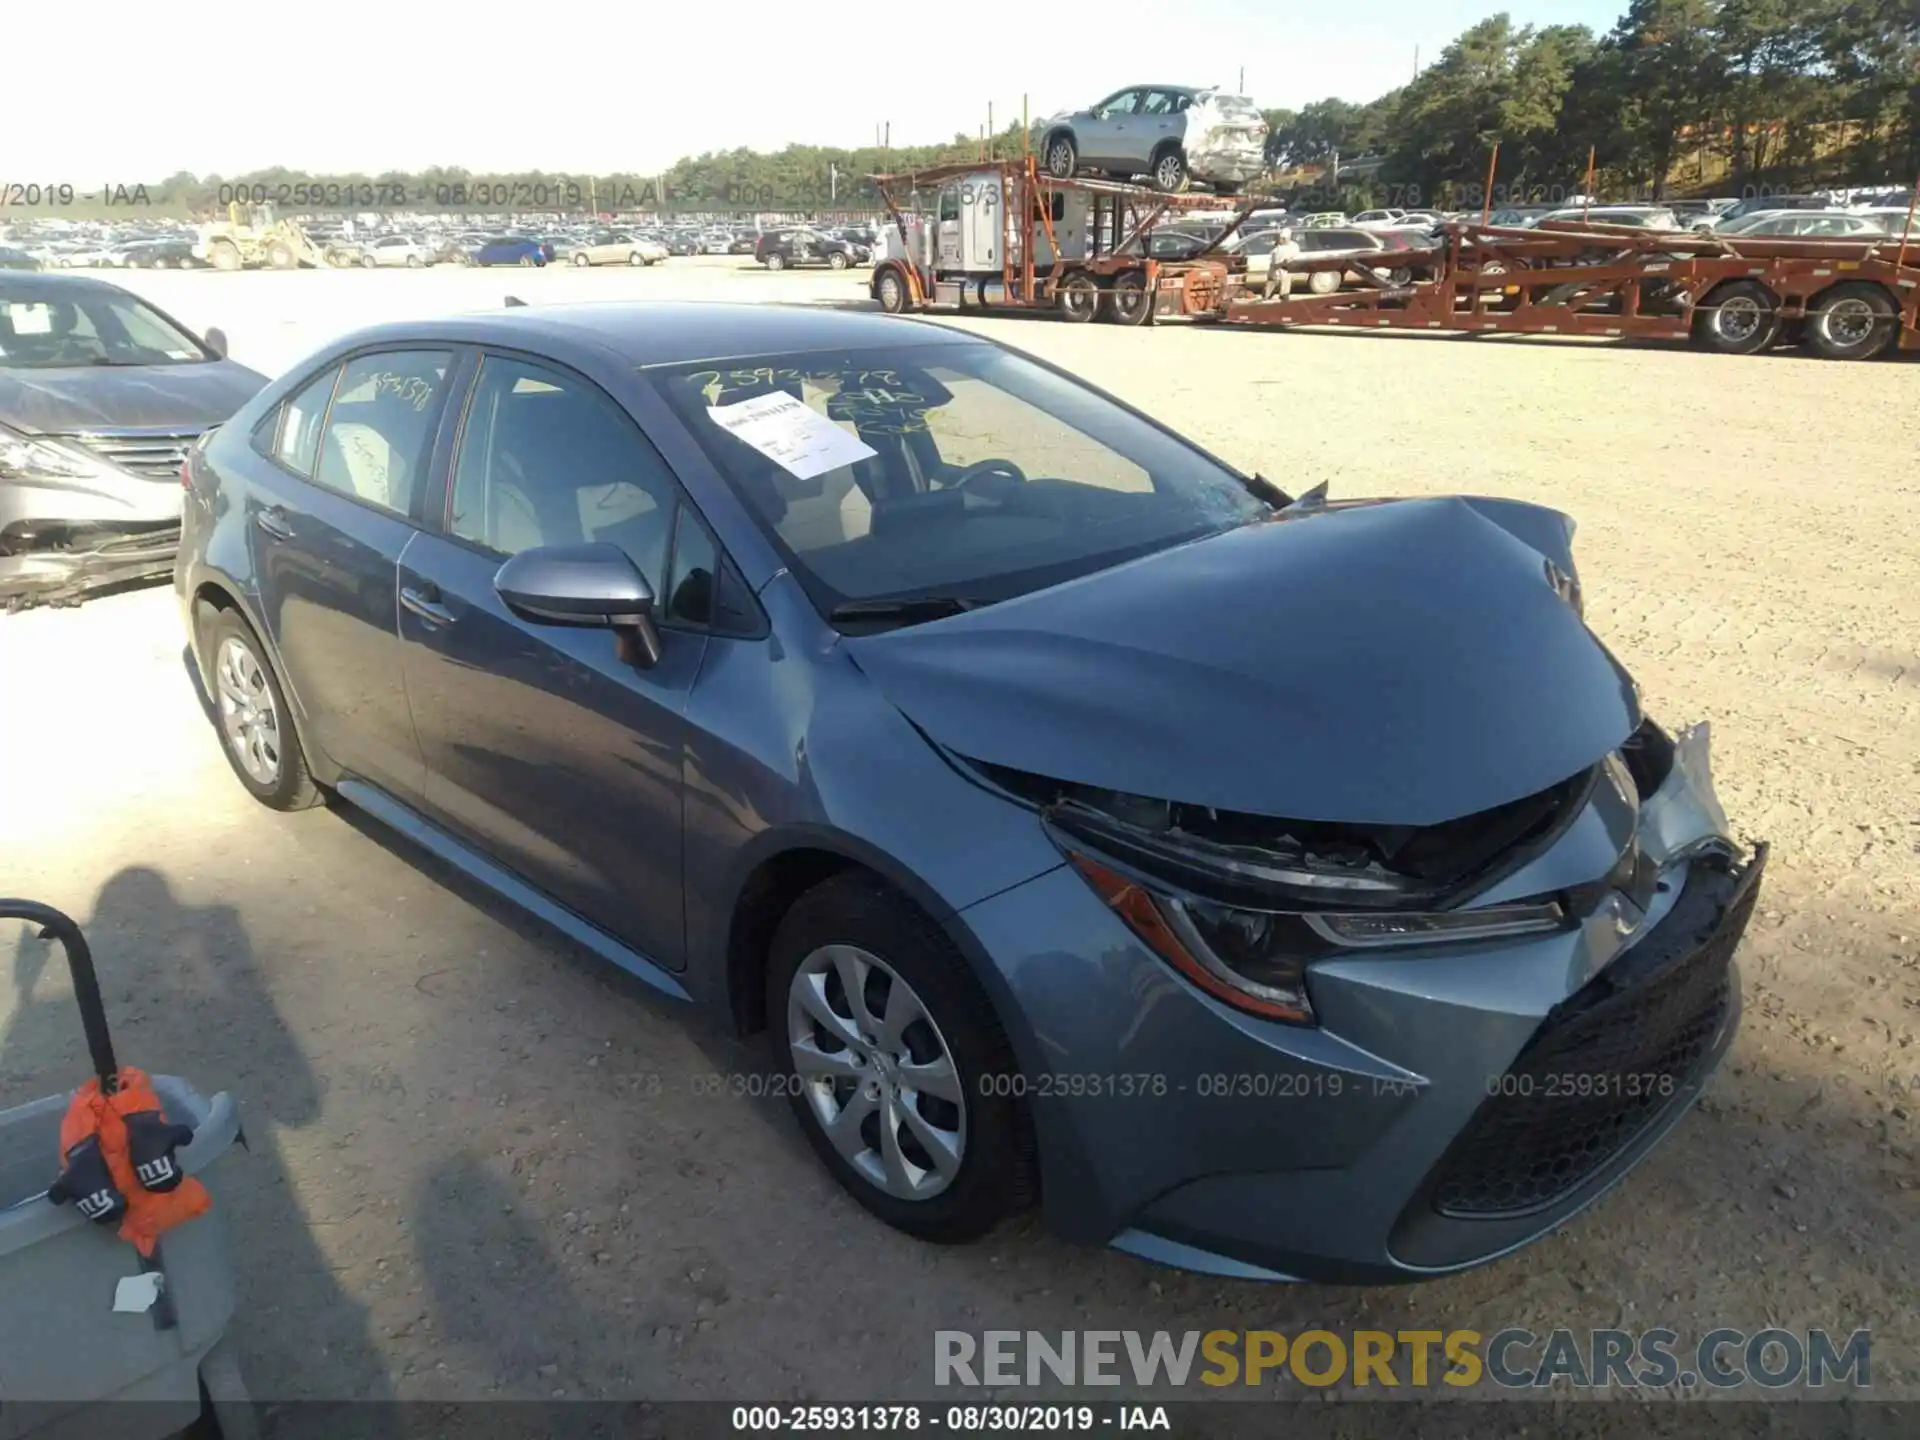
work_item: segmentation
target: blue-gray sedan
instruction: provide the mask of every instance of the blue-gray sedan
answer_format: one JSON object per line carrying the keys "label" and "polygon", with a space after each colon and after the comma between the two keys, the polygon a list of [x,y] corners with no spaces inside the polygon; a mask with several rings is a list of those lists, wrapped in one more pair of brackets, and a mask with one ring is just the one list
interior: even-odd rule
{"label": "blue-gray sedan", "polygon": [[363,809],[662,991],[769,1030],[799,1124],[846,1190],[885,1221],[936,1242],[972,1239],[1033,1202],[1064,1235],[1216,1274],[1393,1283],[1479,1264],[1540,1237],[1614,1185],[1681,1117],[1732,1040],[1740,1001],[1734,959],[1766,855],[1737,845],[1712,791],[1704,729],[1671,735],[1643,714],[1631,679],[1584,623],[1567,517],[1523,502],[1462,497],[1332,504],[1241,473],[1111,397],[1007,348],[922,322],[799,308],[588,304],[385,326],[342,338],[271,385],[191,455],[177,592],[237,778],[264,804],[294,810],[329,794]]}

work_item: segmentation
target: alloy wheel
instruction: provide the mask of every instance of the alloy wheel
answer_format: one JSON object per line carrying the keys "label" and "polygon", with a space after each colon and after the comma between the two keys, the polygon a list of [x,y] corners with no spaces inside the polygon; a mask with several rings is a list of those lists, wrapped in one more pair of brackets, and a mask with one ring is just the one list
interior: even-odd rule
{"label": "alloy wheel", "polygon": [[878,1189],[902,1200],[925,1201],[947,1190],[958,1174],[966,1152],[967,1114],[961,1079],[952,1051],[921,998],[901,976],[876,955],[851,945],[829,944],[811,951],[800,964],[789,986],[787,1032],[795,1072],[802,1083],[805,1102],[830,1143],[854,1170]]}
{"label": "alloy wheel", "polygon": [[250,648],[231,636],[222,642],[216,658],[215,673],[222,730],[234,755],[248,775],[262,786],[272,786],[278,782],[282,761],[282,743],[276,708],[263,666]]}

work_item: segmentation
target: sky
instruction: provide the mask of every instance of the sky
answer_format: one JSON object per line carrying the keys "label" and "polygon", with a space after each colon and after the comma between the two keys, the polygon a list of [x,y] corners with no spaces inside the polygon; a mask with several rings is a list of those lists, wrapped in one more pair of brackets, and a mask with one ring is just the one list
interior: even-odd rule
{"label": "sky", "polygon": [[[1240,84],[1265,108],[1332,96],[1365,101],[1403,82],[1469,25],[1504,7],[1517,23],[1613,25],[1628,0],[1364,0],[1350,20],[1329,0],[1116,0],[1048,15],[1030,1],[976,0],[947,14],[922,4],[809,7],[763,0],[717,0],[666,7],[598,0],[546,5],[388,3],[366,6],[249,5],[236,10],[121,0],[59,5],[14,0],[6,24],[9,57],[46,56],[39,64],[11,64],[0,92],[0,184],[132,185],[178,172],[233,175],[276,164],[320,175],[459,165],[473,171],[656,175],[678,158],[715,148],[867,144],[889,122],[894,144],[939,142],[1019,115],[1024,95],[1033,118],[1084,105],[1130,83]],[[1018,24],[1038,32],[1031,49],[1004,38]],[[932,38],[942,30],[966,39],[944,45]]]}

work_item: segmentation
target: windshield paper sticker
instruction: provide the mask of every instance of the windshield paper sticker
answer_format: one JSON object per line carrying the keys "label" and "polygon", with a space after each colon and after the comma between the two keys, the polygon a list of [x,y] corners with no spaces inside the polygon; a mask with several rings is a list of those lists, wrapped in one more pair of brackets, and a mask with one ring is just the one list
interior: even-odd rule
{"label": "windshield paper sticker", "polygon": [[774,462],[796,478],[804,481],[860,460],[874,457],[877,452],[799,399],[784,393],[774,393],[708,409],[707,413],[715,423]]}

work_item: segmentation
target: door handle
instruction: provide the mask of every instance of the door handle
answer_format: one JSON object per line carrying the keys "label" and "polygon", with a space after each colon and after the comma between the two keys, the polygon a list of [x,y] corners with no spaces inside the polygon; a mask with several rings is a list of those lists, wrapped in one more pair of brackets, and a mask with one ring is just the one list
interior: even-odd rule
{"label": "door handle", "polygon": [[259,529],[278,540],[292,540],[295,533],[293,527],[286,517],[285,510],[278,506],[271,506],[256,512],[255,522]]}
{"label": "door handle", "polygon": [[455,618],[454,613],[439,602],[438,588],[430,585],[419,589],[403,586],[399,592],[399,601],[403,607],[430,625],[441,626],[451,624]]}

